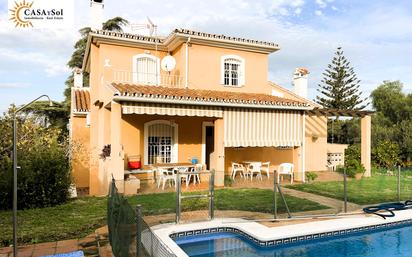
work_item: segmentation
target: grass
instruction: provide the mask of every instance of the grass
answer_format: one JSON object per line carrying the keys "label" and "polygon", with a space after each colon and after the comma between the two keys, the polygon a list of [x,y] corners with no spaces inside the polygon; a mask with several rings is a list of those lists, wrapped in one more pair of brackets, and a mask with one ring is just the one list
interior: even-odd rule
{"label": "grass", "polygon": [[[39,209],[22,210],[18,211],[18,239],[20,243],[37,243],[83,237],[91,233],[97,228],[106,224],[106,215],[107,197],[83,197],[58,206]],[[215,192],[215,207],[219,210],[239,210],[271,213],[273,210],[273,195],[271,190],[261,189],[222,189]],[[151,215],[173,213],[175,210],[175,193],[162,193],[134,196],[129,198],[129,202],[133,207],[138,203],[142,205],[144,215]],[[6,246],[11,244],[12,240],[12,226],[11,211],[0,211],[0,246]],[[290,209],[294,212],[314,210],[328,208],[317,203],[289,196],[285,196]],[[182,211],[203,210],[207,208],[207,199],[187,199],[182,201]],[[285,207],[279,198],[278,213],[285,212]]]}
{"label": "grass", "polygon": [[[358,204],[363,205],[395,201],[397,201],[397,176],[389,176],[385,174],[375,173],[369,178],[363,178],[359,180],[352,179],[348,180],[347,185],[348,201]],[[292,185],[287,187],[302,191],[308,192],[341,200],[344,198],[343,189],[343,181],[336,181],[334,182],[317,182],[309,184]],[[403,172],[401,178],[401,200],[412,199],[412,172]]]}

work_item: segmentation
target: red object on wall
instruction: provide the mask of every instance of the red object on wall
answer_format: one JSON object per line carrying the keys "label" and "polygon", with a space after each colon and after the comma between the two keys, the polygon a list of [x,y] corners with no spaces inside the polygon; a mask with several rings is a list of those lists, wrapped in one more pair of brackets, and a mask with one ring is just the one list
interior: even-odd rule
{"label": "red object on wall", "polygon": [[141,167],[141,161],[129,161],[128,164],[128,168],[131,169],[140,169]]}

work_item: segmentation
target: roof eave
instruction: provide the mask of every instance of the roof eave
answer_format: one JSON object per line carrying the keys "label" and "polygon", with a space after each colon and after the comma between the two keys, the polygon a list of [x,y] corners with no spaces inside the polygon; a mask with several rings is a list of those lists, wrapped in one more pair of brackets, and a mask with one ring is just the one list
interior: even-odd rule
{"label": "roof eave", "polygon": [[164,44],[168,49],[168,51],[172,51],[182,44],[188,41],[189,37],[191,43],[202,45],[218,46],[224,48],[260,53],[269,54],[280,50],[280,47],[278,45],[274,46],[253,43],[241,42],[242,41],[235,42],[231,40],[225,39],[210,38],[206,38],[199,36],[193,35],[189,35],[182,33],[176,32],[171,35],[165,39]]}
{"label": "roof eave", "polygon": [[257,109],[267,109],[290,110],[310,110],[314,108],[307,106],[282,105],[275,105],[253,104],[245,104],[221,102],[209,102],[203,101],[203,102],[192,100],[180,100],[163,98],[159,99],[160,98],[155,98],[136,96],[120,96],[118,92],[113,98],[113,101],[120,102],[133,102],[156,103],[180,104],[191,105],[205,106],[226,107],[250,108]]}

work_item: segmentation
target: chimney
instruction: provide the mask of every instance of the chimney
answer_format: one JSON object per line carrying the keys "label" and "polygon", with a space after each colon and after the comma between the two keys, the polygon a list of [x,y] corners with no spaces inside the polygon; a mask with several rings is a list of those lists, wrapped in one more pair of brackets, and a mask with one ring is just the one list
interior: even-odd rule
{"label": "chimney", "polygon": [[293,76],[293,92],[300,96],[304,98],[307,98],[308,88],[308,76],[309,72],[308,69],[304,68],[296,68],[294,73]]}
{"label": "chimney", "polygon": [[91,22],[90,26],[92,30],[100,30],[102,29],[103,17],[103,11],[104,7],[103,0],[91,0],[90,3],[91,10],[90,15],[91,13],[90,19],[91,17]]}
{"label": "chimney", "polygon": [[79,68],[75,68],[73,71],[74,83],[74,87],[79,88],[83,87],[83,77],[82,70]]}

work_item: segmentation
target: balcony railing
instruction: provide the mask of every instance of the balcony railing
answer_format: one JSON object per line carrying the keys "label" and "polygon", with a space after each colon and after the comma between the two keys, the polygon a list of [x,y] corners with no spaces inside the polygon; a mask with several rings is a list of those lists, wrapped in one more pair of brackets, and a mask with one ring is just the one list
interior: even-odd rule
{"label": "balcony railing", "polygon": [[184,87],[184,77],[179,75],[173,75],[163,71],[158,73],[159,74],[154,73],[134,72],[129,71],[125,70],[113,70],[112,81],[110,82],[121,83],[128,83],[145,85],[162,86],[178,88]]}

